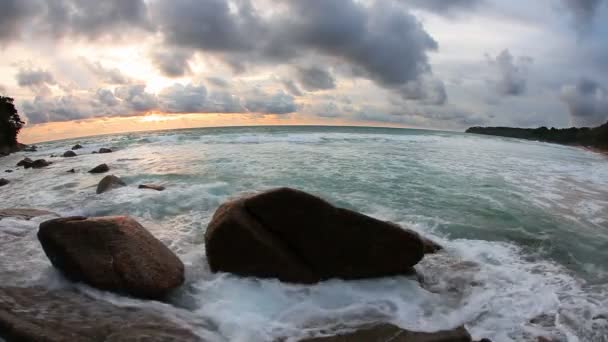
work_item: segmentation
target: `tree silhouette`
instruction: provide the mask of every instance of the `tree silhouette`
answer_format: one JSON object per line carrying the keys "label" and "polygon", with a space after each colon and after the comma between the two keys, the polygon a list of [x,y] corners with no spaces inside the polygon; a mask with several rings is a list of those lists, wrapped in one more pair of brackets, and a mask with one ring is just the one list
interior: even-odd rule
{"label": "tree silhouette", "polygon": [[0,96],[0,146],[7,146],[12,147],[17,145],[17,136],[24,124],[24,123],[19,116],[18,112],[14,105],[14,99],[9,97]]}

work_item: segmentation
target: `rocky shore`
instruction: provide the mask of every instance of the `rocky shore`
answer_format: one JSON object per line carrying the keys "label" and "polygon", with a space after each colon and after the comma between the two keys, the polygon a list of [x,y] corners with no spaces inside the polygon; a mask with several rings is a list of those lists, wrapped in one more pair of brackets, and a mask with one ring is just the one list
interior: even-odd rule
{"label": "rocky shore", "polygon": [[[350,210],[338,207],[316,196],[292,188],[278,188],[229,200],[218,207],[204,234],[204,246],[210,271],[246,277],[277,279],[285,283],[313,284],[333,279],[356,280],[406,275],[417,277],[423,286],[432,286],[432,275],[418,275],[415,266],[429,254],[442,253],[442,246],[404,227]],[[179,257],[133,218],[126,216],[102,217],[61,217],[46,210],[17,209],[0,210],[0,219],[30,220],[37,217],[52,216],[56,217],[40,223],[37,236],[42,249],[50,262],[65,279],[76,284],[81,283],[102,291],[110,291],[130,300],[135,299],[163,304],[175,290],[185,286],[184,264]],[[187,324],[153,309],[116,305],[82,291],[77,287],[56,289],[37,286],[25,287],[5,286],[0,284],[0,340],[21,341],[222,341],[221,336],[202,336]],[[434,333],[410,331],[384,321],[346,326],[342,322],[323,326],[323,333],[299,340],[312,342],[367,341],[435,342],[472,342],[473,338],[464,326]],[[112,169],[105,163],[89,169],[90,177],[102,177],[95,192],[100,196],[113,189],[131,186],[116,175],[100,176]],[[18,167],[35,169],[50,166],[50,162],[26,158],[18,163]],[[163,185],[141,184],[138,189],[164,190]],[[81,150],[83,146],[77,145],[66,152],[68,158],[79,158],[72,150]],[[101,149],[96,153],[111,153],[111,149]],[[288,335],[279,341],[292,340]],[[186,309],[171,307],[177,311]]]}

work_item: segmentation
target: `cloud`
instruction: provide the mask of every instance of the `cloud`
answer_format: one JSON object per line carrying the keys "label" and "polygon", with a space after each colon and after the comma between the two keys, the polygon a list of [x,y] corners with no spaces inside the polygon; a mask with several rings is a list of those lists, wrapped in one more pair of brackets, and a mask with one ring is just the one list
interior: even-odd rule
{"label": "cloud", "polygon": [[29,1],[21,0],[0,0],[0,42],[13,40],[18,38],[21,26],[24,20],[34,12],[33,4]]}
{"label": "cloud", "polygon": [[275,64],[288,64],[301,57],[313,54],[350,64],[359,76],[368,78],[387,88],[397,88],[430,72],[427,53],[438,49],[436,41],[426,32],[418,20],[393,3],[385,1],[374,1],[368,6],[355,0],[311,0],[307,1],[281,0],[277,3],[278,10],[264,15],[248,0],[231,1],[223,0],[159,0],[151,7],[166,45],[194,49],[214,55],[240,71],[244,70],[246,65]]}
{"label": "cloud", "polygon": [[96,39],[110,36],[115,38],[135,29],[152,30],[152,25],[149,19],[147,6],[144,0],[109,0],[99,1],[77,0],[0,0],[0,40],[5,41],[18,39],[25,32],[38,36],[50,36],[54,38],[62,38],[66,36],[81,37],[89,39]]}
{"label": "cloud", "polygon": [[597,11],[599,7],[603,0],[562,0],[563,4],[571,11],[573,17],[574,23],[576,27],[581,33],[589,29],[592,25]]}
{"label": "cloud", "polygon": [[228,88],[230,85],[230,83],[224,79],[219,77],[207,77],[206,79],[209,83],[211,85],[215,87],[222,88]]}
{"label": "cloud", "polygon": [[107,68],[103,66],[100,62],[91,62],[84,58],[80,58],[81,62],[85,65],[88,70],[98,77],[99,81],[103,82],[107,84],[119,85],[123,85],[131,83],[132,81],[129,77],[125,76],[118,68]]}
{"label": "cloud", "polygon": [[294,101],[294,97],[281,91],[279,91],[273,94],[269,94],[256,90],[253,93],[245,97],[243,105],[246,110],[251,113],[286,114],[297,112],[297,108]]}
{"label": "cloud", "polygon": [[412,7],[421,9],[445,16],[451,16],[458,12],[464,12],[473,10],[485,2],[485,0],[401,0],[402,3]]}
{"label": "cloud", "polygon": [[448,98],[444,83],[436,78],[425,77],[417,81],[409,82],[400,88],[400,93],[403,99],[408,100],[415,100],[428,105],[444,105],[447,101]]}
{"label": "cloud", "polygon": [[499,73],[499,78],[496,82],[496,89],[500,95],[509,96],[517,96],[522,95],[526,92],[527,84],[527,80],[528,66],[533,63],[532,57],[522,56],[516,60],[511,54],[508,49],[505,49],[495,58],[486,55],[489,65],[495,67]]}
{"label": "cloud", "polygon": [[286,88],[284,89],[292,95],[298,97],[303,96],[303,94],[299,87],[296,85],[294,81],[290,80],[282,80],[282,84]]}
{"label": "cloud", "polygon": [[582,78],[576,84],[563,86],[561,93],[561,98],[568,106],[573,124],[577,126],[596,126],[605,123],[608,119],[608,93],[607,89],[593,80]]}
{"label": "cloud", "polygon": [[202,85],[198,85],[188,84],[186,85],[176,84],[163,90],[159,95],[160,100],[163,104],[163,110],[172,113],[190,113],[203,112],[208,110],[207,101],[207,89]]}
{"label": "cloud", "polygon": [[185,85],[177,84],[164,88],[157,94],[146,91],[145,84],[136,84],[118,87],[114,90],[103,88],[92,91],[81,91],[63,96],[37,96],[32,100],[28,100],[20,102],[21,110],[27,117],[30,124],[88,119],[92,118],[143,115],[153,111],[157,111],[170,114],[203,113],[233,113],[286,114],[295,112],[297,108],[292,96],[280,91],[273,93],[269,93],[259,89],[246,90],[237,95],[233,95],[226,91],[210,92],[203,85],[190,83]]}
{"label": "cloud", "polygon": [[334,89],[336,87],[334,79],[332,75],[328,71],[324,69],[319,67],[314,66],[312,67],[298,67],[296,71],[297,77],[299,82],[306,90],[311,91]]}
{"label": "cloud", "polygon": [[50,72],[40,69],[27,69],[21,68],[16,75],[16,79],[19,86],[24,87],[30,88],[34,93],[43,95],[50,94],[51,91],[49,87],[51,85],[57,84],[53,76]]}
{"label": "cloud", "polygon": [[157,50],[152,53],[152,61],[159,69],[163,75],[172,78],[182,77],[191,73],[189,61],[193,57],[193,52],[189,50],[177,48],[168,48]]}

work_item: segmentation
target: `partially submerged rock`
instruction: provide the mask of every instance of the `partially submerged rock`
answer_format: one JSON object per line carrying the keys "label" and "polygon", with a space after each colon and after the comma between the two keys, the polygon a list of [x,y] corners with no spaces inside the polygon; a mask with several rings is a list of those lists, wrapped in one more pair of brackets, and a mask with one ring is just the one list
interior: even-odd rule
{"label": "partially submerged rock", "polygon": [[358,279],[408,274],[413,266],[421,260],[424,254],[423,242],[417,233],[399,227],[346,209],[338,208],[315,196],[293,189],[281,188],[223,204],[216,212],[205,233],[205,245],[208,262],[213,272],[230,272],[238,275],[280,279],[287,282],[312,283],[332,278]]}
{"label": "partially submerged rock", "polygon": [[111,149],[107,148],[100,148],[98,152],[98,153],[102,154],[107,153],[112,153],[113,151]]}
{"label": "partially submerged rock", "polygon": [[12,170],[9,169],[5,170],[5,173],[11,173],[14,171]]}
{"label": "partially submerged rock", "polygon": [[63,155],[63,157],[69,158],[72,157],[76,157],[77,155],[76,153],[70,150],[68,151],[66,151]]}
{"label": "partially submerged rock", "polygon": [[184,266],[177,256],[136,221],[126,216],[93,218],[77,217],[60,218],[41,223],[38,233],[38,238],[51,263],[68,278],[74,281],[81,281],[97,288],[104,290],[127,293],[137,297],[148,298],[160,298],[183,283],[184,279]]}
{"label": "partially submerged rock", "polygon": [[22,166],[27,169],[28,168],[30,168],[33,162],[33,160],[27,157],[17,163],[16,166],[18,167]]}
{"label": "partially submerged rock", "polygon": [[10,181],[4,178],[0,178],[0,187],[3,186],[7,185],[11,182]]}
{"label": "partially submerged rock", "polygon": [[76,170],[73,168],[67,171],[69,173],[76,173]]}
{"label": "partially submerged rock", "polygon": [[472,342],[472,338],[468,332],[463,326],[452,330],[442,331],[433,333],[411,332],[390,324],[379,324],[371,326],[364,327],[353,332],[332,336],[313,338],[302,340],[300,342],[393,342]]}
{"label": "partially submerged rock", "polygon": [[114,175],[109,175],[105,177],[99,182],[99,183],[97,187],[96,193],[99,194],[109,191],[113,189],[126,186],[126,183],[120,179],[120,178]]}
{"label": "partially submerged rock", "polygon": [[72,149],[72,150],[76,150],[84,148],[83,147],[83,146],[79,144],[77,144],[73,146]]}
{"label": "partially submerged rock", "polygon": [[11,208],[9,209],[0,209],[0,219],[9,217],[22,219],[25,220],[29,220],[35,217],[51,215],[59,216],[52,212],[44,210],[33,209],[15,208]]}
{"label": "partially submerged rock", "polygon": [[31,163],[30,167],[37,169],[43,168],[48,166],[51,165],[51,162],[49,162],[43,159],[38,159]]}
{"label": "partially submerged rock", "polygon": [[81,293],[70,290],[57,290],[51,291],[40,287],[30,288],[0,287],[0,340],[27,342],[69,342],[73,341],[84,342],[104,341],[109,342],[145,341],[150,342],[179,341],[193,342],[202,340],[188,330],[151,309],[135,307],[121,307],[112,305],[108,302],[91,298]]}
{"label": "partially submerged rock", "polygon": [[22,150],[26,152],[36,152],[37,150],[37,146],[35,145],[30,145],[32,146],[27,146],[23,147],[23,149]]}
{"label": "partially submerged rock", "polygon": [[165,187],[163,186],[151,184],[142,184],[137,187],[140,189],[146,189],[160,191],[164,191],[165,189]]}
{"label": "partially submerged rock", "polygon": [[108,172],[110,169],[108,165],[104,163],[97,166],[89,171],[87,172],[91,173],[96,174]]}

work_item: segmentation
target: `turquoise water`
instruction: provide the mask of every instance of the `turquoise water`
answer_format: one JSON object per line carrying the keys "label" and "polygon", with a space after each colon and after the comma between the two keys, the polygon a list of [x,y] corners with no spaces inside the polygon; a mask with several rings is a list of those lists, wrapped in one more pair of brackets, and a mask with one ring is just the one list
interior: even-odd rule
{"label": "turquoise water", "polygon": [[[234,127],[123,134],[44,143],[33,156],[48,158],[50,154],[60,154],[77,142],[85,146],[76,159],[50,158],[56,163],[44,170],[20,170],[4,176],[13,182],[1,190],[0,207],[30,207],[47,209],[66,215],[132,215],[168,245],[186,262],[188,283],[175,296],[172,307],[194,331],[217,340],[249,341],[316,333],[319,322],[344,324],[373,320],[391,321],[405,328],[430,331],[466,324],[476,337],[490,337],[497,341],[535,340],[536,335],[551,336],[563,341],[608,341],[608,322],[601,317],[608,314],[608,157],[576,148],[529,141],[446,132],[402,129],[338,127]],[[219,204],[233,196],[280,186],[288,186],[314,193],[340,206],[402,224],[434,238],[447,246],[445,254],[425,258],[417,270],[426,277],[424,287],[412,279],[396,278],[355,282],[332,281],[310,287],[210,274],[205,262],[203,236],[208,221]],[[10,284],[24,286],[61,283],[35,241],[35,222],[0,221],[0,232],[22,229],[22,237],[1,248],[0,276]],[[130,186],[97,196],[94,190],[100,177],[85,172],[101,162],[109,163],[113,173],[123,178]],[[150,305],[83,288],[120,305]],[[168,190],[158,193],[135,189],[142,182],[164,184]],[[0,160],[0,168],[10,168],[24,155],[20,153]],[[99,147],[115,147],[117,152],[105,155],[88,154]],[[529,321],[543,313],[550,324],[534,324]],[[64,172],[72,167],[80,171],[74,175]]]}

